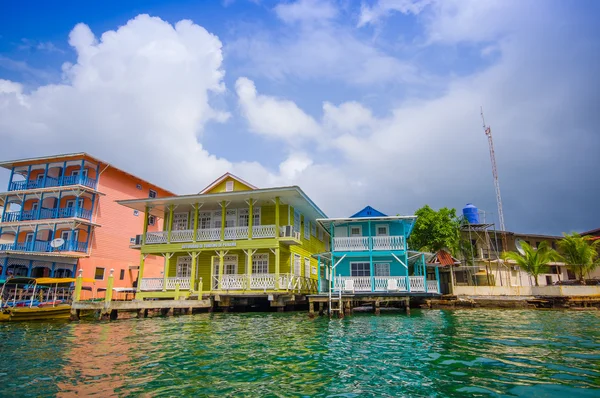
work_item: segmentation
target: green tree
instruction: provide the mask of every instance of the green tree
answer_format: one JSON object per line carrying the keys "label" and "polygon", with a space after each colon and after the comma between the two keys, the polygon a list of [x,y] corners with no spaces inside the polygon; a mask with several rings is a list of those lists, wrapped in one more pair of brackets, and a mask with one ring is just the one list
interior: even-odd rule
{"label": "green tree", "polygon": [[558,246],[561,253],[562,260],[567,264],[569,268],[575,272],[582,284],[585,284],[584,275],[590,272],[600,265],[598,250],[600,247],[600,240],[594,240],[589,237],[584,237],[575,232],[570,234],[563,234],[565,237],[558,242]]}
{"label": "green tree", "polygon": [[422,251],[436,252],[441,249],[448,249],[454,256],[460,251],[460,221],[454,208],[450,209],[445,207],[436,211],[426,205],[416,211],[415,214],[418,217],[408,242],[410,247]]}
{"label": "green tree", "polygon": [[556,251],[549,247],[546,241],[544,241],[535,249],[525,242],[520,243],[524,253],[523,255],[516,252],[504,252],[501,257],[505,260],[514,260],[518,266],[529,274],[535,278],[535,286],[539,286],[538,279],[539,274],[546,273],[549,271],[548,263],[558,260],[560,257]]}

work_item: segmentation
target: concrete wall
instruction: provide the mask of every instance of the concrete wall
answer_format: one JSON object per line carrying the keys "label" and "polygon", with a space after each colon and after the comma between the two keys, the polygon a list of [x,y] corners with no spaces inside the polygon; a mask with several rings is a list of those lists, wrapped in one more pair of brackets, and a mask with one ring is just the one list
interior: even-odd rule
{"label": "concrete wall", "polygon": [[454,294],[458,296],[600,296],[600,286],[541,286],[539,287],[531,286],[454,286]]}

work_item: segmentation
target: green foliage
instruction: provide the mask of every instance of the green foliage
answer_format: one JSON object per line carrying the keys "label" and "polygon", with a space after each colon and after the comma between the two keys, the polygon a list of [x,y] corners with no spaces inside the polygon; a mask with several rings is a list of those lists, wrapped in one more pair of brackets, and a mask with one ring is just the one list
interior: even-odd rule
{"label": "green foliage", "polygon": [[409,247],[422,251],[437,252],[438,250],[446,248],[455,256],[460,250],[460,221],[454,208],[450,209],[445,207],[436,211],[426,205],[416,211],[415,214],[418,217],[412,232],[409,238]]}
{"label": "green foliage", "polygon": [[512,260],[523,270],[535,278],[535,286],[539,286],[538,281],[538,275],[544,273],[548,273],[548,263],[558,260],[560,257],[556,251],[549,247],[546,241],[544,241],[538,246],[537,250],[525,242],[520,243],[524,253],[523,255],[516,252],[504,252],[501,257],[505,260]]}
{"label": "green foliage", "polygon": [[584,275],[590,272],[600,265],[598,250],[600,247],[600,240],[593,240],[589,237],[583,237],[576,233],[564,234],[564,238],[557,243],[562,254],[562,259],[568,266],[578,276],[581,283],[585,284]]}

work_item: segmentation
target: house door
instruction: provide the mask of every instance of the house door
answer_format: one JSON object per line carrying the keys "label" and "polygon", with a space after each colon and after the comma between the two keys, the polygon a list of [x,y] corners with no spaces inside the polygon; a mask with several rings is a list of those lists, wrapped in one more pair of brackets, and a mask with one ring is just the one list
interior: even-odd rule
{"label": "house door", "polygon": [[33,249],[34,235],[33,233],[29,233],[26,235],[25,242],[26,248],[30,249],[31,250]]}
{"label": "house door", "polygon": [[[224,256],[224,275],[230,275],[237,274],[238,263],[237,259],[237,255],[232,255],[228,256]],[[219,265],[219,256],[212,256],[212,276],[213,274],[212,283],[212,289],[218,289]]]}

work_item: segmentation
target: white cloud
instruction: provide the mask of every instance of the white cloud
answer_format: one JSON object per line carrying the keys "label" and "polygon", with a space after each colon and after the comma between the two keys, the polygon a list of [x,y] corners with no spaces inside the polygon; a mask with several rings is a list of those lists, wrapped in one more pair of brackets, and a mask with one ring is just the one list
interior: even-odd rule
{"label": "white cloud", "polygon": [[369,24],[376,24],[383,18],[389,15],[393,12],[399,12],[405,14],[412,14],[416,15],[422,12],[424,8],[430,4],[433,0],[379,0],[372,6],[367,5],[364,3],[362,4],[358,25],[360,27]]}
{"label": "white cloud", "polygon": [[315,136],[319,131],[319,127],[315,120],[300,109],[296,104],[291,101],[279,99],[274,97],[263,95],[257,95],[256,89],[254,83],[249,79],[242,77],[237,80],[236,85],[236,90],[238,97],[241,111],[249,123],[250,130],[256,133],[275,138],[287,139],[292,143],[296,142],[300,138],[310,136]]}
{"label": "white cloud", "polygon": [[328,0],[297,0],[299,1],[278,4],[274,9],[278,17],[286,23],[324,21],[332,19],[337,16],[337,7]]}

